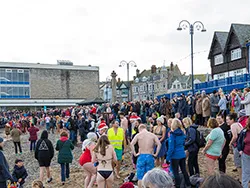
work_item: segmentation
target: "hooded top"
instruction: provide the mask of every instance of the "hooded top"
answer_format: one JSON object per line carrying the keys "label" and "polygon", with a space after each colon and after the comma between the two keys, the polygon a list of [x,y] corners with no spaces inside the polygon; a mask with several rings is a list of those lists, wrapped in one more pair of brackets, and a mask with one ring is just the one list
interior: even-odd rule
{"label": "hooded top", "polygon": [[41,138],[38,140],[35,151],[35,157],[38,161],[40,160],[44,160],[51,161],[51,160],[54,156],[54,148],[52,143],[48,138],[48,132],[45,130],[44,130],[41,135]]}
{"label": "hooded top", "polygon": [[184,149],[184,146],[186,137],[182,130],[179,128],[174,131],[170,133],[170,135],[168,145],[169,149],[168,147],[167,157],[167,161],[170,161],[172,159],[181,159],[186,157]]}

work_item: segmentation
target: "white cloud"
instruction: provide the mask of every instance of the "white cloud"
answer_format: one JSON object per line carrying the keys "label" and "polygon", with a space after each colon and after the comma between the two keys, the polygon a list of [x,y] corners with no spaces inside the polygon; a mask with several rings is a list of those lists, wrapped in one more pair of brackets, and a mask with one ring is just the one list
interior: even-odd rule
{"label": "white cloud", "polygon": [[[195,73],[205,73],[210,72],[210,64],[207,58],[214,30],[228,31],[232,22],[243,23],[250,23],[250,17],[248,16],[250,1],[246,0],[241,0],[241,3],[236,3],[232,0],[212,0],[208,1],[192,0],[181,0],[171,1],[161,0],[157,1],[141,0],[134,1],[130,0],[125,1],[113,0],[104,1],[100,0],[95,1],[77,0],[46,0],[42,1],[26,0],[11,0],[0,2],[1,31],[0,40],[1,61],[19,61],[49,63],[56,63],[56,59],[68,59],[72,61],[76,64],[87,65],[95,65],[100,66],[100,76],[101,80],[105,80],[114,69],[122,79],[126,81],[126,68],[117,68],[121,60],[133,60],[137,63],[139,70],[149,69],[153,63],[160,67],[165,59],[168,65],[171,61],[177,62],[183,72],[190,72],[190,57],[184,58],[190,54],[190,38],[188,31],[179,33],[176,29],[179,23],[183,19],[187,19],[191,21],[200,20],[206,25],[207,33],[195,33],[194,40],[194,51],[202,53],[194,55],[194,67]],[[133,68],[130,73],[131,79],[135,72],[135,68]]]}

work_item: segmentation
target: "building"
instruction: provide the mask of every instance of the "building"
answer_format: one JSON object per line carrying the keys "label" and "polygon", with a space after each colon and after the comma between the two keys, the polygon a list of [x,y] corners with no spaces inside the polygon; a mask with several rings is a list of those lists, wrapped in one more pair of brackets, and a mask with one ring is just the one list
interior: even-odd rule
{"label": "building", "polygon": [[[118,77],[116,90],[117,94],[117,101],[119,102],[130,101],[131,99],[132,94],[131,85],[131,81],[127,82],[128,81],[121,81]],[[111,102],[112,96],[112,88],[110,80],[105,82],[101,82],[100,85],[100,95],[104,101]]]}
{"label": "building", "polygon": [[132,91],[131,86],[131,82],[129,81],[121,81],[119,77],[118,79],[117,86],[117,101],[122,102],[127,101],[131,101]]}
{"label": "building", "polygon": [[[191,75],[182,74],[178,66],[179,65],[175,65],[171,62],[170,66],[166,66],[164,65],[158,68],[154,65],[152,65],[150,70],[144,70],[144,71],[140,73],[140,72],[137,68],[136,72],[136,76],[132,85],[132,95],[134,100],[147,100],[155,98],[156,96],[160,96],[169,93],[184,91],[191,89],[191,81],[192,83]],[[211,76],[208,74],[202,74],[198,75],[194,75],[194,83],[200,83],[206,81],[211,80]]]}
{"label": "building", "polygon": [[73,65],[73,63],[69,61],[58,61],[57,64],[24,63],[8,62],[0,62],[0,107],[22,107],[26,106],[43,107],[50,107],[67,106],[72,105],[85,99],[94,98],[99,96],[99,67],[93,66],[85,66]]}
{"label": "building", "polygon": [[241,75],[249,73],[249,47],[247,45],[248,41],[250,38],[250,25],[242,24],[231,24],[229,32],[215,32],[213,38],[208,57],[209,61],[210,59],[212,76],[215,80],[229,77]]}

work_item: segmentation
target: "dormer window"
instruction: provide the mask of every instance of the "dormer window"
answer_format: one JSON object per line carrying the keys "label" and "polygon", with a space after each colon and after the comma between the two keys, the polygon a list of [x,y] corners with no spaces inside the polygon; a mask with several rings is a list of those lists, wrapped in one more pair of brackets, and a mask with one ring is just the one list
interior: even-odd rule
{"label": "dormer window", "polygon": [[214,65],[218,65],[223,63],[223,55],[221,54],[214,56]]}
{"label": "dormer window", "polygon": [[241,50],[241,48],[236,48],[238,49],[231,50],[231,61],[239,59],[242,57]]}

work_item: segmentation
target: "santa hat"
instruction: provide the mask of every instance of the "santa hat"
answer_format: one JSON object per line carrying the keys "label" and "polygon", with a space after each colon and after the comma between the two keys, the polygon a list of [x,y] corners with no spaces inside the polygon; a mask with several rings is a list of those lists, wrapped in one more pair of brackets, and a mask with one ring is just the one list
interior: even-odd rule
{"label": "santa hat", "polygon": [[100,123],[99,127],[98,125],[98,130],[108,129],[108,125],[107,127],[106,123]]}
{"label": "santa hat", "polygon": [[131,115],[133,116],[130,116],[129,120],[131,121],[135,121],[141,119],[140,117],[136,115]]}

